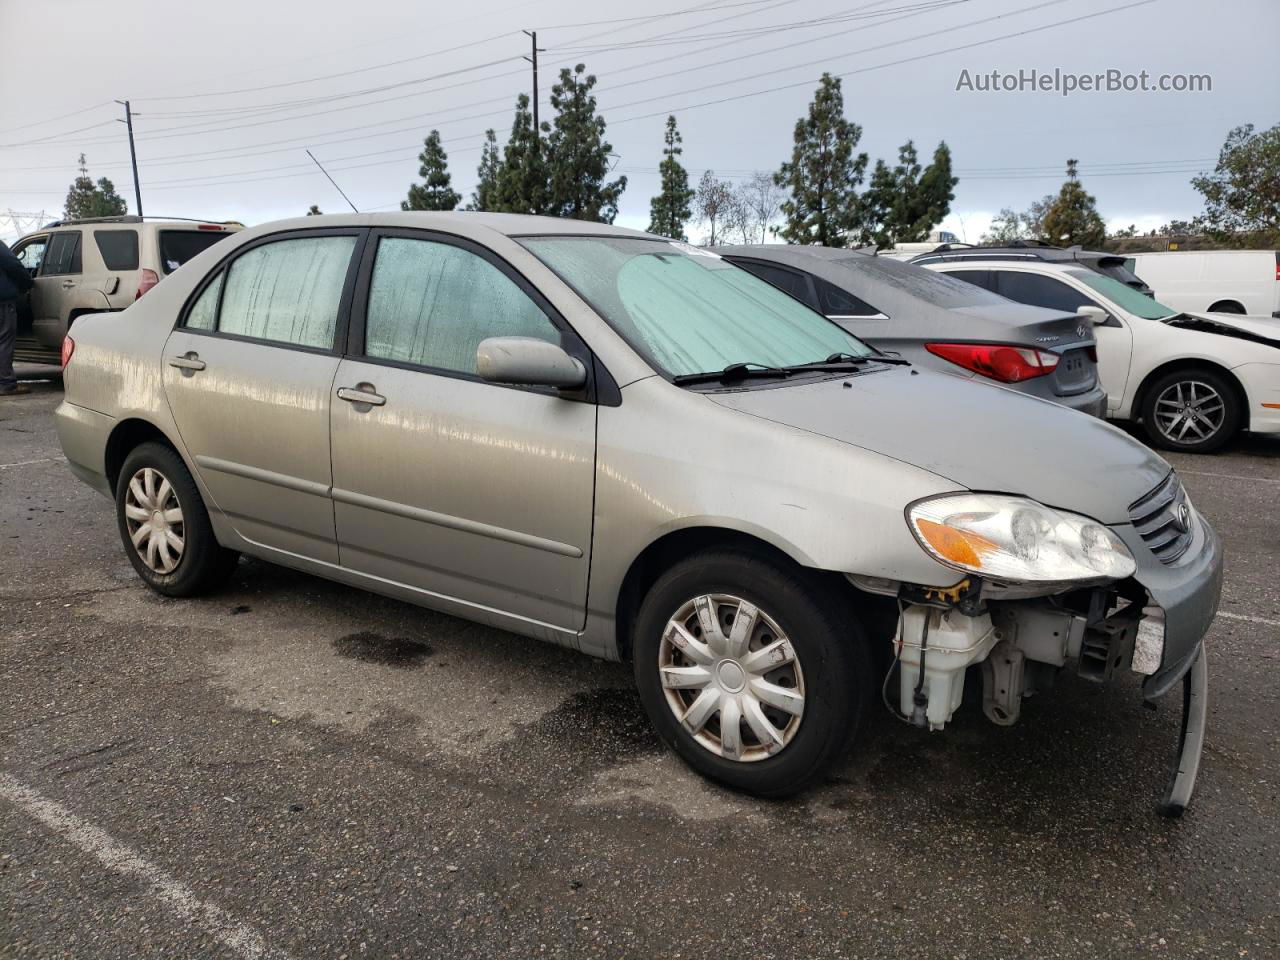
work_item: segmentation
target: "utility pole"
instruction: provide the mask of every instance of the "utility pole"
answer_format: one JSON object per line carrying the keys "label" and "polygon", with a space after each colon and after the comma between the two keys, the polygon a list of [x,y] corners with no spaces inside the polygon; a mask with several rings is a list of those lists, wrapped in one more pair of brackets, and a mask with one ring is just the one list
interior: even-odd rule
{"label": "utility pole", "polygon": [[538,48],[537,43],[537,36],[536,31],[523,30],[522,32],[531,37],[531,57],[523,57],[532,64],[532,115],[535,137],[535,141],[540,141],[538,90],[538,61],[537,56],[541,49],[544,53],[546,48]]}
{"label": "utility pole", "polygon": [[142,217],[143,213],[137,165],[136,153],[132,123],[130,100],[116,100],[115,102],[124,106],[126,115],[124,121],[127,127],[135,192],[136,212],[137,216]]}

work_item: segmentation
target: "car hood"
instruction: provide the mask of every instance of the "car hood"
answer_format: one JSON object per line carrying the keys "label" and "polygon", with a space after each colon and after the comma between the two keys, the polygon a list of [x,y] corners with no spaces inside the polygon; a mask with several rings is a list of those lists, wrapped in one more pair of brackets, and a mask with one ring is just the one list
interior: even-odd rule
{"label": "car hood", "polygon": [[1128,506],[1154,488],[1172,470],[1168,463],[1132,437],[1096,418],[997,386],[920,370],[897,368],[811,382],[707,394],[711,400],[732,409],[854,445],[927,470],[971,490],[1017,494],[1109,524],[1129,522]]}
{"label": "car hood", "polygon": [[1177,315],[1162,322],[1174,326],[1185,327],[1259,342],[1280,348],[1280,318],[1273,318],[1262,316],[1251,316],[1223,313],[1196,313]]}

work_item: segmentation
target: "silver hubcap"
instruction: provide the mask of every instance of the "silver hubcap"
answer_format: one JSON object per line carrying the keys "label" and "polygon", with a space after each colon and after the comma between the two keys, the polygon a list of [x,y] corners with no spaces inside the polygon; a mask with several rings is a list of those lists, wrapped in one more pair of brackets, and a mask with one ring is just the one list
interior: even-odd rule
{"label": "silver hubcap", "polygon": [[126,524],[130,540],[136,552],[150,570],[162,574],[170,574],[181,560],[185,543],[185,527],[182,509],[172,485],[159,471],[145,466],[130,479],[125,495],[124,506]]}
{"label": "silver hubcap", "polygon": [[1196,442],[1205,440],[1212,436],[1222,427],[1225,417],[1225,403],[1220,394],[1210,385],[1199,381],[1181,381],[1167,387],[1156,399],[1154,413],[1158,430],[1168,439],[1179,442]]}
{"label": "silver hubcap", "polygon": [[659,649],[658,668],[667,703],[677,719],[702,747],[719,756],[745,762],[760,760],[780,752],[795,736],[803,715],[805,703],[803,674],[791,642],[767,613],[741,598],[718,594],[698,596],[684,604],[668,621]]}

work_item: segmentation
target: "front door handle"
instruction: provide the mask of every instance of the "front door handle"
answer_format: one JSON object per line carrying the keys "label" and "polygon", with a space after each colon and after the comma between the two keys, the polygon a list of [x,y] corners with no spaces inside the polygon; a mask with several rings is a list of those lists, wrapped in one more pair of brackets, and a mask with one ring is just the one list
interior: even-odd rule
{"label": "front door handle", "polygon": [[383,406],[386,402],[386,398],[376,392],[372,384],[366,383],[361,383],[353,387],[342,387],[337,389],[337,396],[343,400],[355,404],[365,404],[371,406]]}
{"label": "front door handle", "polygon": [[76,285],[76,281],[72,280],[63,280],[61,286],[65,289],[70,289]]}
{"label": "front door handle", "polygon": [[198,358],[198,354],[190,351],[187,355],[172,357],[168,361],[170,366],[189,372],[201,371],[206,368],[206,363]]}

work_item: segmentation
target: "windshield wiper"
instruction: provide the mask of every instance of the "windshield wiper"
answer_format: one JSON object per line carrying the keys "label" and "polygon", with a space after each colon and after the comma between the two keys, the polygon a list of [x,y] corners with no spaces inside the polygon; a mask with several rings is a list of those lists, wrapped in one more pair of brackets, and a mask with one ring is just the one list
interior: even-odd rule
{"label": "windshield wiper", "polygon": [[837,371],[847,366],[860,366],[870,363],[884,363],[898,365],[910,365],[909,361],[903,359],[874,354],[862,355],[857,355],[846,353],[834,353],[824,360],[789,366],[785,369],[793,371],[807,370],[812,371]]}
{"label": "windshield wiper", "polygon": [[749,378],[764,377],[788,377],[792,375],[792,369],[765,365],[752,362],[739,362],[730,364],[718,371],[709,371],[678,375],[672,378],[672,382],[679,385],[719,382],[730,383]]}

